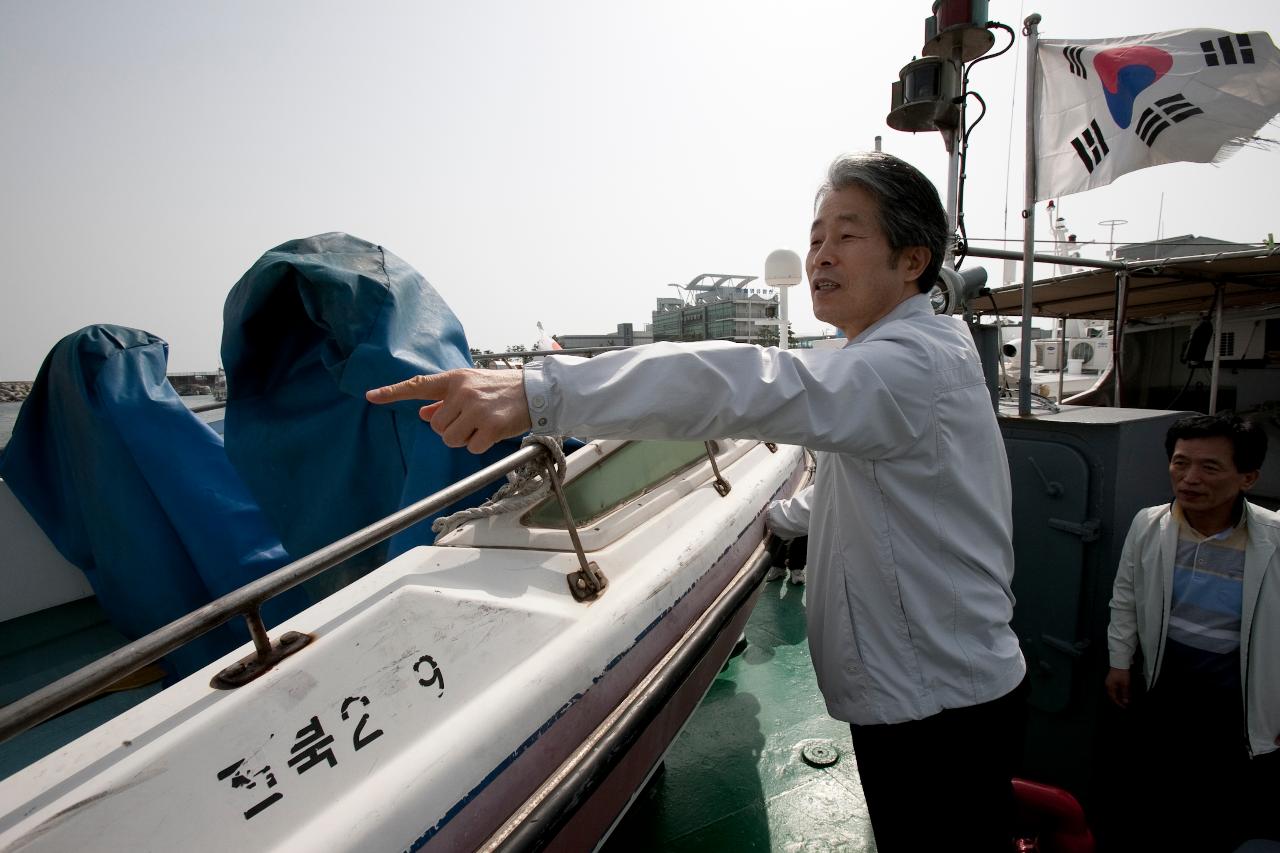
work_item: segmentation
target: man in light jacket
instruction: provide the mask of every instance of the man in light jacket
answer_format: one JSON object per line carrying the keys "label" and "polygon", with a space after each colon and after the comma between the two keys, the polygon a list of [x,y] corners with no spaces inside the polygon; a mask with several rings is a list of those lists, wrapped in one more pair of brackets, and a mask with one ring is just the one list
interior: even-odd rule
{"label": "man in light jacket", "polygon": [[1148,691],[1138,712],[1140,788],[1146,808],[1138,809],[1144,838],[1161,849],[1232,850],[1245,838],[1280,836],[1280,515],[1249,503],[1244,494],[1256,483],[1266,450],[1266,434],[1254,424],[1233,416],[1194,415],[1175,421],[1165,437],[1174,502],[1141,510],[1131,525],[1114,583],[1108,641],[1111,668],[1104,684],[1111,699],[1122,708],[1131,706],[1131,665],[1140,647]]}
{"label": "man in light jacket", "polygon": [[938,276],[949,231],[936,190],[920,172],[897,158],[876,153],[837,160],[818,195],[806,266],[816,317],[841,329],[850,342],[839,351],[783,350],[722,342],[655,344],[587,359],[551,357],[520,372],[452,371],[370,391],[370,401],[437,400],[421,412],[448,444],[480,452],[497,440],[527,431],[595,438],[708,439],[733,436],[804,445],[820,455],[814,486],[768,511],[769,523],[786,537],[809,533],[808,634],[813,663],[830,714],[851,724],[856,758],[879,850],[1008,850],[1012,818],[1011,773],[1022,741],[1024,660],[1012,628],[1011,494],[1007,460],[976,350],[966,329],[953,317],[934,315],[927,294]]}

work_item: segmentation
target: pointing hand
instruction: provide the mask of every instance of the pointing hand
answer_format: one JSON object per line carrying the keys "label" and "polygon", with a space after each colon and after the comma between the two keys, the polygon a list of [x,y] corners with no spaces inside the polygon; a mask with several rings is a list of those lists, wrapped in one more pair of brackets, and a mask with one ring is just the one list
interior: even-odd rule
{"label": "pointing hand", "polygon": [[418,413],[450,447],[465,447],[473,453],[483,453],[499,440],[523,434],[531,428],[521,370],[456,369],[437,374],[417,376],[395,384],[367,391],[366,396],[370,403],[381,404],[410,400],[436,401],[422,407]]}

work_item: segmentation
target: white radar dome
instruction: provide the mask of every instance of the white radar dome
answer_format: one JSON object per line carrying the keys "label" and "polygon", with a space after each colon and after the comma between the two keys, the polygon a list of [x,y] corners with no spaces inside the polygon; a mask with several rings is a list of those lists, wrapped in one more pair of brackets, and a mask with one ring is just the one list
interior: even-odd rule
{"label": "white radar dome", "polygon": [[803,266],[800,258],[794,251],[787,249],[778,249],[769,254],[765,262],[765,283],[773,287],[786,287],[799,284],[803,276]]}

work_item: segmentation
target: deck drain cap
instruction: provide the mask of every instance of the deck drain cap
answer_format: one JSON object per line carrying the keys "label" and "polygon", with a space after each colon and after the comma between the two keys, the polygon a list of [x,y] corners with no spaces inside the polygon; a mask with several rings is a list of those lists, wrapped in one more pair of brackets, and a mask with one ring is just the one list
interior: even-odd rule
{"label": "deck drain cap", "polygon": [[812,766],[821,768],[833,765],[838,761],[839,753],[833,745],[823,740],[805,745],[801,752],[803,760]]}

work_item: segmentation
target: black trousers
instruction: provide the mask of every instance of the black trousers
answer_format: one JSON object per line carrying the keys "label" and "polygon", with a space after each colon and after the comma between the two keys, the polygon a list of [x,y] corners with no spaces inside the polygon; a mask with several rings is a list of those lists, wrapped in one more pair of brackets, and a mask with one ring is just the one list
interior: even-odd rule
{"label": "black trousers", "polygon": [[854,751],[879,853],[906,851],[973,851],[977,853],[1007,853],[1012,847],[1015,807],[1011,780],[1020,758],[1027,720],[1026,699],[1027,681],[997,700],[967,708],[946,710],[926,719],[895,724],[851,726]]}
{"label": "black trousers", "polygon": [[1135,708],[1137,726],[1136,785],[1128,802],[1129,838],[1157,850],[1193,850],[1199,853],[1230,853],[1248,839],[1259,838],[1280,841],[1280,751],[1249,758],[1244,731],[1244,715],[1240,689],[1215,690],[1162,675],[1160,680]]}

